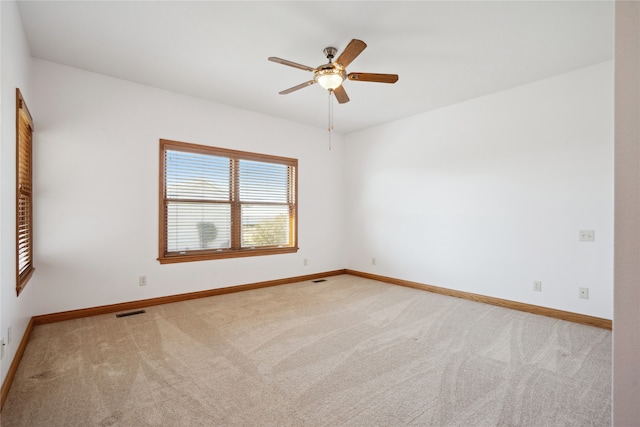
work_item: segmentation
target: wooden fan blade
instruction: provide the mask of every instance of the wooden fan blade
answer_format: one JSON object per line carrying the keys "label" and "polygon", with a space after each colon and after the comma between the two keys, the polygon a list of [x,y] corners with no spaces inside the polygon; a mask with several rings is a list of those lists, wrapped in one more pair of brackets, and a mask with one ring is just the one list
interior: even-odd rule
{"label": "wooden fan blade", "polygon": [[394,83],[398,81],[399,76],[396,74],[388,74],[366,73],[359,73],[349,73],[347,77],[350,80],[371,82],[388,83]]}
{"label": "wooden fan blade", "polygon": [[308,81],[290,88],[279,92],[280,95],[288,94],[316,83],[316,81],[315,80],[311,80],[309,81]]}
{"label": "wooden fan blade", "polygon": [[349,102],[350,100],[343,86],[341,85],[334,89],[333,92],[334,94],[339,103],[342,104]]}
{"label": "wooden fan blade", "polygon": [[365,42],[356,39],[352,39],[341,54],[338,57],[335,62],[341,65],[346,68],[367,46]]}
{"label": "wooden fan blade", "polygon": [[285,65],[311,72],[315,71],[315,69],[307,66],[283,59],[276,57],[269,57],[268,60],[274,62]]}

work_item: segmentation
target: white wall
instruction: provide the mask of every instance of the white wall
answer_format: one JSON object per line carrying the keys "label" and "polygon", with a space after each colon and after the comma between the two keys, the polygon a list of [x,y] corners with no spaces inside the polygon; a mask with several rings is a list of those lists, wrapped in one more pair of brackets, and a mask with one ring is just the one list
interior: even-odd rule
{"label": "white wall", "polygon": [[640,79],[640,2],[616,1],[615,101],[615,236],[615,291],[613,360],[614,364],[613,405],[614,426],[631,426],[640,424],[640,328]]}
{"label": "white wall", "polygon": [[[37,297],[35,315],[290,277],[345,268],[342,243],[342,217],[343,147],[341,134],[334,134],[332,151],[328,149],[328,133],[324,130],[229,107],[48,62],[34,59],[34,90],[38,96],[29,105],[37,127],[35,139],[35,255],[37,270],[31,285]],[[160,138],[295,158],[299,159],[299,253],[291,254],[161,265],[158,261],[158,164]],[[138,286],[139,275],[147,275],[148,286]]]}
{"label": "white wall", "polygon": [[[348,135],[345,141],[345,161],[349,168],[345,176],[346,217],[348,268],[423,283],[611,319],[613,284],[613,62],[608,62]],[[578,242],[580,229],[595,229],[595,242]],[[590,300],[578,299],[578,287],[589,287]],[[542,292],[533,292],[534,280],[542,280]]]}
{"label": "white wall", "polygon": [[15,1],[0,1],[0,50],[2,57],[0,63],[0,190],[2,195],[0,203],[0,332],[6,343],[8,336],[8,328],[12,328],[12,340],[5,347],[5,356],[0,362],[1,381],[3,382],[32,313],[33,297],[33,286],[31,281],[18,298],[16,294],[16,238],[15,234],[16,214],[15,156],[16,134],[16,106],[15,91],[16,87],[20,89],[29,108],[34,98],[30,82],[30,55]]}

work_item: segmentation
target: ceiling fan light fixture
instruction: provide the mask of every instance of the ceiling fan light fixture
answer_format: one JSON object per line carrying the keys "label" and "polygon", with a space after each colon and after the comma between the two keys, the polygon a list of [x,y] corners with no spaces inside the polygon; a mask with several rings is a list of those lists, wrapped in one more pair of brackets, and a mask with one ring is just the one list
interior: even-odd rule
{"label": "ceiling fan light fixture", "polygon": [[342,70],[335,68],[329,69],[321,69],[316,72],[315,78],[318,84],[322,87],[327,90],[333,90],[337,88],[341,85],[345,78],[345,74]]}
{"label": "ceiling fan light fixture", "polygon": [[398,81],[398,74],[364,73],[351,73],[347,74],[346,67],[368,46],[362,40],[352,39],[348,44],[340,55],[334,60],[337,53],[337,49],[333,47],[326,47],[323,52],[329,62],[314,68],[277,57],[269,57],[268,60],[274,62],[313,73],[313,79],[279,92],[282,96],[317,83],[324,89],[329,92],[329,101],[334,97],[341,104],[349,102],[349,98],[342,84],[346,79],[364,82],[395,83]]}

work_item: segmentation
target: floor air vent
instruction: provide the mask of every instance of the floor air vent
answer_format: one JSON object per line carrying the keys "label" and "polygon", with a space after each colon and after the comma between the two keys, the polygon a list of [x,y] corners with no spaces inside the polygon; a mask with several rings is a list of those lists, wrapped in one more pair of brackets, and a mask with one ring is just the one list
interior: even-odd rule
{"label": "floor air vent", "polygon": [[312,283],[317,283],[324,282],[327,280],[325,279],[318,279],[316,280],[312,280]]}
{"label": "floor air vent", "polygon": [[134,311],[123,313],[116,314],[117,319],[118,318],[142,314],[146,313],[146,311],[144,310],[138,310]]}

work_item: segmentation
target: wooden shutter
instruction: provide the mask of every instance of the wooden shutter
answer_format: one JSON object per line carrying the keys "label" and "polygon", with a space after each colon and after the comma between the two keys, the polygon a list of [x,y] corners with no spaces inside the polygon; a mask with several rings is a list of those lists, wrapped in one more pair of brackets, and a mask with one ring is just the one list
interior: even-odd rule
{"label": "wooden shutter", "polygon": [[33,208],[32,185],[32,146],[33,120],[18,88],[16,94],[16,127],[17,133],[16,160],[16,182],[17,186],[16,197],[16,213],[17,267],[17,293],[19,294],[24,287],[34,271],[33,260]]}

